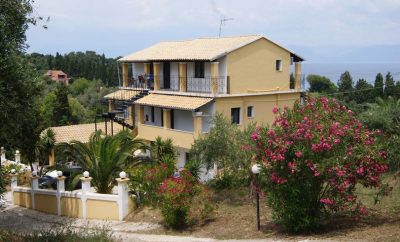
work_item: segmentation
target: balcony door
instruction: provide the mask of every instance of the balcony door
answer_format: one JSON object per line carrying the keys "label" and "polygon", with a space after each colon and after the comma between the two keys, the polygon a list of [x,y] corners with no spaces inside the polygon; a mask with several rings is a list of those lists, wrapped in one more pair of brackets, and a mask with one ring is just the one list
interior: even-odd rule
{"label": "balcony door", "polygon": [[164,62],[163,67],[163,75],[164,89],[170,89],[170,62]]}

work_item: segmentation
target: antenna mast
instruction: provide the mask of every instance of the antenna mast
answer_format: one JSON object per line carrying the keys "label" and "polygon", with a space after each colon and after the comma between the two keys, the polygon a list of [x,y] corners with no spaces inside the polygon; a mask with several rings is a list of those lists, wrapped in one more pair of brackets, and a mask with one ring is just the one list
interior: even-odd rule
{"label": "antenna mast", "polygon": [[224,26],[228,20],[229,21],[234,20],[234,18],[226,18],[223,16],[221,16],[219,30],[219,37],[221,37],[222,30],[222,26]]}

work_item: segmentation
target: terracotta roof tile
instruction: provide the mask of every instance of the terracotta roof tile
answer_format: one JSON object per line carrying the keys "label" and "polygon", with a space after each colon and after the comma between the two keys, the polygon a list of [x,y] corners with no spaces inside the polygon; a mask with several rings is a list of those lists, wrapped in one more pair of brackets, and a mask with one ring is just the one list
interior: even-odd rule
{"label": "terracotta roof tile", "polygon": [[[55,135],[56,143],[69,142],[75,140],[85,143],[89,141],[90,136],[95,130],[95,123],[91,123],[87,124],[72,125],[55,127],[49,127],[54,131]],[[113,122],[113,133],[115,134],[124,129],[120,124]],[[96,129],[104,131],[105,126],[104,122],[99,122]],[[108,121],[107,129],[109,134],[111,133],[111,125]]]}

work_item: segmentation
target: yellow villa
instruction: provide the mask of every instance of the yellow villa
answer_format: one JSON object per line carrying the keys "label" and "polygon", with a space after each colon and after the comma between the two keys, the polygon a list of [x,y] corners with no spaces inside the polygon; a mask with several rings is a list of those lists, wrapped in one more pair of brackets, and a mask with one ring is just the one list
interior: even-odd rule
{"label": "yellow villa", "polygon": [[[272,123],[274,116],[271,111],[274,106],[282,107],[291,105],[302,97],[301,62],[305,59],[276,43],[262,36],[257,35],[245,36],[214,38],[200,38],[191,40],[162,42],[126,56],[118,60],[120,68],[120,86],[119,90],[106,96],[109,102],[109,113],[113,119],[131,128],[137,136],[151,142],[158,136],[165,138],[172,138],[179,153],[177,167],[183,166],[188,156],[187,154],[196,137],[210,131],[212,118],[218,111],[231,118],[232,123],[243,126],[252,122],[263,123]],[[290,76],[293,71],[295,82],[290,86]]]}

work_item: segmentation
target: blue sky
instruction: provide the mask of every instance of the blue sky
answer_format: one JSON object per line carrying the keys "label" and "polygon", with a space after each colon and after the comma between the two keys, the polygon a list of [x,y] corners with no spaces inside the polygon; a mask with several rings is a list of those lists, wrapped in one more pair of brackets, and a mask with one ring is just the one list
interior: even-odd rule
{"label": "blue sky", "polygon": [[261,34],[292,49],[310,60],[319,60],[326,56],[344,53],[343,58],[356,48],[361,54],[373,48],[379,48],[387,50],[389,57],[381,56],[383,61],[387,59],[391,61],[396,58],[400,61],[398,55],[400,44],[400,0],[238,0],[204,0],[200,1],[184,0],[35,0],[35,15],[50,17],[47,30],[39,27],[31,27],[27,35],[29,47],[28,52],[48,53],[93,50],[111,57],[126,55],[163,40],[175,40],[218,35],[219,21],[222,16],[235,19],[223,26],[222,36]]}

